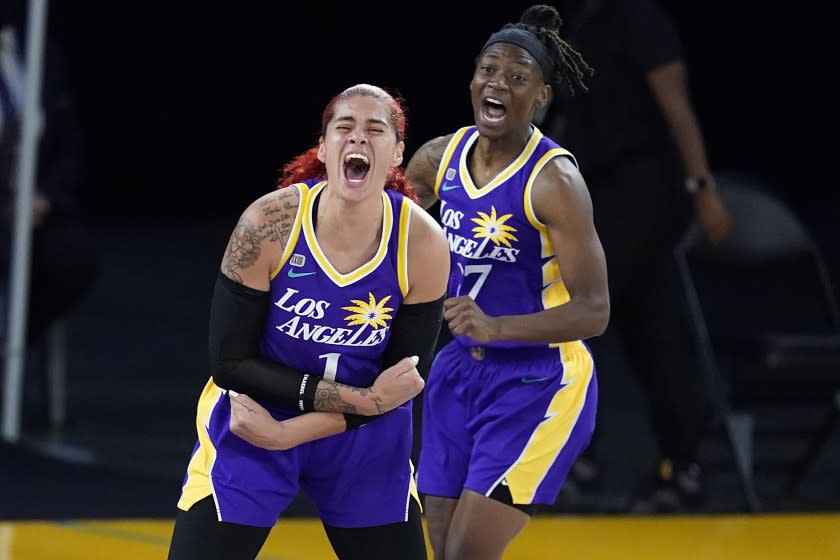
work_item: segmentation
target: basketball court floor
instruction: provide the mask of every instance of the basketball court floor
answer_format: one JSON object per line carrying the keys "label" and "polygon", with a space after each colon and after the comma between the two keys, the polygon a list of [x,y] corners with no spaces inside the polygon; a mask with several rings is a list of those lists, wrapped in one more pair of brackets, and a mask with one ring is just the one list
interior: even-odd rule
{"label": "basketball court floor", "polygon": [[[657,517],[597,516],[537,516],[508,550],[504,560],[530,560],[580,558],[591,560],[636,559],[643,560],[823,560],[840,559],[840,514],[779,514],[754,516],[661,516]],[[131,560],[165,558],[172,525],[172,520],[55,521],[0,522],[0,560],[40,560],[47,559],[80,560],[110,559]],[[292,519],[278,523],[258,558],[262,560],[322,560],[335,558],[318,520]]]}

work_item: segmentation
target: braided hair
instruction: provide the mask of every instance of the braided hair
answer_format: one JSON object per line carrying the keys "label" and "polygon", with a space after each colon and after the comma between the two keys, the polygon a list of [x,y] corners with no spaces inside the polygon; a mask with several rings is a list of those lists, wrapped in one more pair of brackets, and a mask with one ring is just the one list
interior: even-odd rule
{"label": "braided hair", "polygon": [[541,41],[553,58],[554,76],[544,76],[546,83],[552,84],[565,84],[570,94],[574,94],[576,89],[588,91],[585,81],[587,77],[592,75],[594,71],[577,51],[561,38],[559,32],[563,22],[556,8],[548,5],[531,5],[522,15],[519,22],[506,24],[502,29],[520,29],[530,32]]}

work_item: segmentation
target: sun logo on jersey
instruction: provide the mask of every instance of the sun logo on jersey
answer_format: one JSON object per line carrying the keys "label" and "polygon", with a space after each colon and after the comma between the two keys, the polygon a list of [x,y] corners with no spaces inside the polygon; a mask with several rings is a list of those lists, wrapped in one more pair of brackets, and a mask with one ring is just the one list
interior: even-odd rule
{"label": "sun logo on jersey", "polygon": [[503,244],[508,247],[511,247],[510,240],[519,241],[511,232],[516,232],[517,229],[504,223],[511,218],[513,214],[507,214],[497,217],[495,206],[491,206],[491,211],[490,215],[480,211],[478,213],[479,217],[471,220],[479,225],[471,230],[475,233],[475,238],[487,238],[497,246]]}
{"label": "sun logo on jersey", "polygon": [[367,325],[373,327],[387,327],[386,320],[391,320],[393,317],[389,314],[394,308],[385,307],[385,305],[391,297],[390,295],[377,302],[375,296],[369,292],[369,302],[354,299],[350,301],[355,305],[340,308],[353,313],[344,319],[348,321],[348,326]]}

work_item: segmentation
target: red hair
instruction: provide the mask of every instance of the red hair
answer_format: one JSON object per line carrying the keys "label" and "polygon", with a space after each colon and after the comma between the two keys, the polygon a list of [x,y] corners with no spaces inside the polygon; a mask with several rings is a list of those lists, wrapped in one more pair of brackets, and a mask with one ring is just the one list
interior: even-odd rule
{"label": "red hair", "polygon": [[[333,97],[323,111],[321,132],[324,136],[328,125],[335,115],[335,107],[339,101],[358,95],[373,97],[386,103],[389,107],[391,124],[396,133],[397,141],[404,141],[406,125],[405,111],[402,100],[392,95],[383,89],[378,87],[366,84],[358,84],[347,89]],[[324,164],[317,158],[318,146],[316,145],[296,157],[283,167],[283,174],[278,183],[278,188],[283,188],[295,183],[311,179],[326,179],[326,169]],[[394,190],[418,203],[417,195],[405,176],[402,167],[393,167],[389,171],[384,188]]]}

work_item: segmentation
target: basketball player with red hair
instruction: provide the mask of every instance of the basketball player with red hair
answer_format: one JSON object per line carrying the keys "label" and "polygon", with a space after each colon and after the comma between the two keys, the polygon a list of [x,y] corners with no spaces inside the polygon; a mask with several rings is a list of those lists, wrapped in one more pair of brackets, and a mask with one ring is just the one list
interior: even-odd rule
{"label": "basketball player with red hair", "polygon": [[400,169],[404,147],[405,114],[400,102],[382,88],[360,83],[331,99],[323,114],[319,143],[287,165],[279,189],[258,199],[244,211],[228,242],[213,297],[210,322],[211,375],[198,402],[196,423],[198,438],[185,478],[169,554],[170,560],[255,559],[277,518],[302,488],[315,504],[335,552],[340,559],[426,559],[426,550],[411,462],[412,428],[411,400],[425,385],[419,371],[429,367],[440,324],[449,268],[448,244],[436,222],[414,202],[414,193]]}

